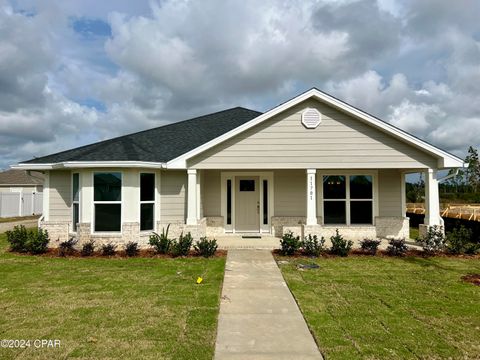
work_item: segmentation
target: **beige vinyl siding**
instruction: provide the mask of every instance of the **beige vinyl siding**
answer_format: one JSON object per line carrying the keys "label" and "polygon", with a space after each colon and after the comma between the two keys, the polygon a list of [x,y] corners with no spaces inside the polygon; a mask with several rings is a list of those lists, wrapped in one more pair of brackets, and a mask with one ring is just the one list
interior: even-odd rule
{"label": "beige vinyl siding", "polygon": [[221,216],[221,176],[219,170],[206,170],[203,174],[202,183],[201,196],[203,200],[203,216]]}
{"label": "beige vinyl siding", "polygon": [[306,216],[306,174],[305,170],[276,170],[274,173],[274,216]]}
{"label": "beige vinyl siding", "polygon": [[186,217],[186,199],[187,177],[186,171],[164,171],[161,175],[161,188],[160,192],[161,220],[163,223],[170,222],[184,222]]}
{"label": "beige vinyl siding", "polygon": [[[435,158],[401,141],[334,108],[314,100],[309,100],[272,118],[200,154],[189,161],[189,166],[201,169],[206,168],[242,169],[307,168],[338,169],[417,168],[435,167],[438,162]],[[301,112],[308,107],[316,107],[322,113],[322,123],[315,129],[306,129],[301,123]]]}
{"label": "beige vinyl siding", "polygon": [[71,171],[50,171],[49,190],[49,221],[71,221]]}
{"label": "beige vinyl siding", "polygon": [[402,209],[402,193],[401,195],[402,188],[401,184],[402,178],[400,172],[396,170],[379,170],[378,175],[378,194],[379,216],[404,216],[404,209]]}

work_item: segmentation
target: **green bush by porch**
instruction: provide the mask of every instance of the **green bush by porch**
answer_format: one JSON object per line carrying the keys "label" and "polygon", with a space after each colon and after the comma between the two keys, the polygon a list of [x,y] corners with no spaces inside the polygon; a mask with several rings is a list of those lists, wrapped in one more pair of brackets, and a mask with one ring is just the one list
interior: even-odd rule
{"label": "green bush by porch", "polygon": [[[329,359],[394,359],[435,358],[480,359],[479,335],[480,323],[480,287],[461,281],[461,276],[470,273],[480,273],[480,263],[478,259],[443,258],[412,258],[366,257],[357,257],[321,259],[299,259],[285,258],[289,262],[280,266],[289,287],[294,295],[323,354]],[[295,265],[307,261],[320,265],[319,269],[301,271]]]}
{"label": "green bush by porch", "polygon": [[[0,349],[0,359],[22,358],[35,359],[75,357],[89,358],[155,359],[162,358],[189,359],[211,359],[214,351],[218,309],[225,258],[190,258],[164,259],[142,258],[60,258],[20,255],[7,252],[8,245],[4,234],[0,234],[0,271],[2,278],[0,285],[0,325],[3,339],[61,339],[61,349]],[[204,280],[201,285],[196,284],[197,276],[202,276]]]}

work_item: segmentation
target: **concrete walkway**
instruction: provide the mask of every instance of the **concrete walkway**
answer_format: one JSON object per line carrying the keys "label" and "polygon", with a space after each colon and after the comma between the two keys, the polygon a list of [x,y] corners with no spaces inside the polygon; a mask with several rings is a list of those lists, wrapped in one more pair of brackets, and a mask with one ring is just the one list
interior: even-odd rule
{"label": "concrete walkway", "polygon": [[220,310],[215,355],[216,360],[233,359],[323,359],[301,313],[280,272],[269,250],[231,249],[228,253]]}

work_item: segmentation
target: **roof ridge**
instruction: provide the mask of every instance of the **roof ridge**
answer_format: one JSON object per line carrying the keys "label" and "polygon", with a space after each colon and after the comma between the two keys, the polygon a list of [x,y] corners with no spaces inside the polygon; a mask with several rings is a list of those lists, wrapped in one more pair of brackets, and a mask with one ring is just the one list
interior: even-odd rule
{"label": "roof ridge", "polygon": [[[260,114],[262,114],[261,112],[243,107],[239,106],[234,107],[221,110],[215,112],[194,117],[194,118],[187,119],[170,123],[155,127],[142,130],[122,135],[113,138],[102,140],[88,144],[77,147],[78,148],[64,150],[59,152],[38,157],[25,161],[19,163],[23,163],[40,158],[48,156],[54,156],[59,155],[70,152],[73,150],[80,151],[84,150],[88,147],[96,147],[100,145],[104,145],[109,143],[115,141],[131,136],[155,130],[168,127],[195,120],[200,120],[207,117],[236,109],[241,109]],[[92,151],[95,149],[89,149]],[[76,155],[71,155],[74,157]]]}

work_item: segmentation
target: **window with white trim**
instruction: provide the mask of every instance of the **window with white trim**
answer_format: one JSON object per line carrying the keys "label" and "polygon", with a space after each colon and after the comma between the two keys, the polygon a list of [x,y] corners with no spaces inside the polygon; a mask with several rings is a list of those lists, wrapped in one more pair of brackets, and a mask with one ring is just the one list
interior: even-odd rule
{"label": "window with white trim", "polygon": [[226,187],[227,195],[227,225],[231,225],[232,223],[232,181],[231,179],[227,179],[227,189]]}
{"label": "window with white trim", "polygon": [[122,182],[122,174],[118,172],[103,172],[99,173],[94,173],[94,232],[120,232],[121,230]]}
{"label": "window with white trim", "polygon": [[73,232],[77,232],[77,225],[79,222],[79,173],[73,173],[72,176],[72,228]]}
{"label": "window with white trim", "polygon": [[155,173],[141,173],[140,176],[140,230],[143,231],[154,230],[155,194]]}
{"label": "window with white trim", "polygon": [[373,224],[373,179],[371,175],[329,175],[323,177],[323,210],[324,224],[343,224],[350,225]]}

